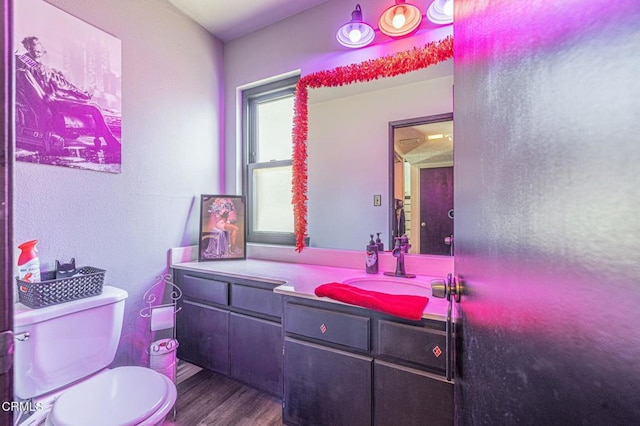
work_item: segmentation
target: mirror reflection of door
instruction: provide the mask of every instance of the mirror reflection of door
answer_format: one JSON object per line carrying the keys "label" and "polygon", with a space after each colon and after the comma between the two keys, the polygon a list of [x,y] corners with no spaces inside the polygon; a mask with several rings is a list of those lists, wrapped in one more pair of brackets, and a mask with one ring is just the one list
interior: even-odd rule
{"label": "mirror reflection of door", "polygon": [[[453,128],[452,113],[399,121],[390,123],[390,132],[393,143],[394,172],[393,177],[394,220],[393,229],[394,236],[404,232],[409,238],[411,246],[410,253],[438,255],[452,255],[453,217]],[[405,223],[398,222],[402,216]]]}
{"label": "mirror reflection of door", "polygon": [[446,238],[453,235],[453,219],[449,217],[449,211],[453,209],[453,166],[446,167],[420,168],[420,254],[451,255],[451,246],[446,244]]}

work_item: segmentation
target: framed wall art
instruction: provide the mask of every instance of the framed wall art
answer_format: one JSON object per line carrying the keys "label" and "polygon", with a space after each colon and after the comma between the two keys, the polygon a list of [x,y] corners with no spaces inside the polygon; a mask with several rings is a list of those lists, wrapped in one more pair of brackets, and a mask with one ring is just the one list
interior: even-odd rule
{"label": "framed wall art", "polygon": [[121,68],[121,43],[119,39],[60,9],[42,0],[21,0],[15,2],[14,26],[16,82],[15,110],[16,122],[16,160],[20,161],[113,173],[120,173],[122,149],[121,128],[122,83]]}
{"label": "framed wall art", "polygon": [[246,259],[246,205],[244,196],[228,195],[218,195],[202,194],[200,205],[200,226],[198,252],[198,261],[205,261],[239,259]]}

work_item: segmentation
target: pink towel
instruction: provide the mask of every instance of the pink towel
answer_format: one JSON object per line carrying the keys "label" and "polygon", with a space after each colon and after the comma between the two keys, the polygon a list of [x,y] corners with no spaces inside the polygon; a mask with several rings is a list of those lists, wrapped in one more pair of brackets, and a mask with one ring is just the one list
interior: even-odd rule
{"label": "pink towel", "polygon": [[318,286],[315,290],[316,297],[328,297],[343,302],[372,309],[392,315],[412,320],[421,320],[424,309],[428,301],[428,297],[408,295],[395,295],[373,291],[363,290],[356,287],[340,283],[329,283]]}

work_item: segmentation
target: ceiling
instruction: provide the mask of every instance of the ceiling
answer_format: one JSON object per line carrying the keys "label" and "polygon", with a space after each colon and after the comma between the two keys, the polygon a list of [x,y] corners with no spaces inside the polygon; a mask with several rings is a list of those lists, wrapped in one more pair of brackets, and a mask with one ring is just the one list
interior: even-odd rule
{"label": "ceiling", "polygon": [[[418,168],[440,166],[447,164],[453,164],[453,121],[439,122],[402,127],[395,128],[394,137],[394,146],[396,154],[400,156],[405,161]],[[430,140],[426,137],[430,135],[442,135],[442,137]]]}
{"label": "ceiling", "polygon": [[328,0],[208,0],[167,0],[222,41],[227,42],[267,26],[325,2]]}

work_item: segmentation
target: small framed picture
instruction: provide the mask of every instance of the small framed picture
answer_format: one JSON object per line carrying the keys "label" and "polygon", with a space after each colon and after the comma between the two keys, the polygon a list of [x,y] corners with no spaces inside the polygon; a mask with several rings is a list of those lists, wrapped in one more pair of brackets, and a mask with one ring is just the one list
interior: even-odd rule
{"label": "small framed picture", "polygon": [[230,195],[216,195],[202,194],[200,208],[200,227],[198,252],[199,261],[246,259],[246,208],[244,196]]}

